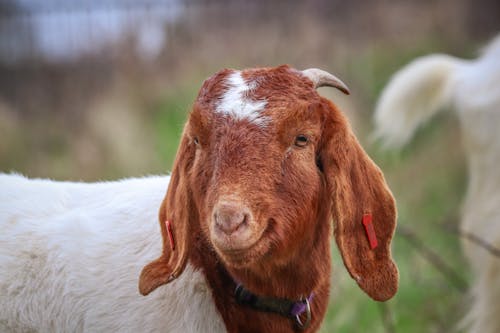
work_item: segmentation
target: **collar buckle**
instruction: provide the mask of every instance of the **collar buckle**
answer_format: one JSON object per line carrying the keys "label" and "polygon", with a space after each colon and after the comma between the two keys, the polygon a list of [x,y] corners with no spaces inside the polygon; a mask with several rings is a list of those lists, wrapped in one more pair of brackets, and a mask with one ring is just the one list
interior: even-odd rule
{"label": "collar buckle", "polygon": [[[234,292],[236,300],[238,304],[248,306],[256,310],[264,312],[273,312],[288,318],[292,319],[300,330],[304,330],[309,327],[312,319],[310,302],[315,294],[311,293],[308,297],[304,297],[298,301],[293,301],[286,299],[259,296],[254,294],[248,290],[244,288],[241,284],[237,284]],[[305,319],[304,321],[300,318],[305,312]]]}
{"label": "collar buckle", "polygon": [[304,322],[300,319],[300,316],[303,312],[295,314],[295,322],[300,330],[303,330],[310,326],[311,318],[311,310],[310,305],[309,298],[303,298],[302,302],[305,306],[305,310],[304,311],[306,314],[306,318]]}

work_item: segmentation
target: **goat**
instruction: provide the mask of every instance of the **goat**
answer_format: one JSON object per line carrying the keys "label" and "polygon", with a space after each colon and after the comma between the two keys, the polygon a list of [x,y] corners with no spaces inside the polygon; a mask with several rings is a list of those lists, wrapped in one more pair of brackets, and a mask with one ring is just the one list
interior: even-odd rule
{"label": "goat", "polygon": [[[299,71],[285,65],[274,68],[220,71],[204,82],[186,123],[170,177],[152,177],[94,184],[56,182],[4,175],[0,177],[0,221],[3,231],[0,237],[0,308],[0,328],[4,331],[35,330],[46,331],[251,332],[315,332],[319,327],[328,305],[331,267],[330,238],[333,229],[345,266],[361,288],[373,299],[383,301],[392,297],[398,288],[398,271],[391,255],[390,244],[396,224],[395,202],[380,170],[362,149],[344,117],[334,104],[317,93],[316,87],[329,85],[348,93],[347,87],[333,75],[317,69]],[[154,209],[160,202],[159,224],[154,223]]]}
{"label": "goat", "polygon": [[[461,229],[466,233],[475,235],[496,247],[500,248],[500,97],[500,35],[487,47],[481,57],[473,61],[468,61],[441,54],[425,56],[415,60],[397,72],[382,92],[374,115],[377,136],[382,137],[388,145],[402,146],[409,140],[417,128],[441,109],[451,106],[456,110],[460,121],[468,166],[468,187],[462,213]],[[500,332],[500,260],[465,238],[463,244],[464,252],[470,263],[475,276],[475,281],[472,291],[473,300],[468,319],[470,332],[493,333]]]}

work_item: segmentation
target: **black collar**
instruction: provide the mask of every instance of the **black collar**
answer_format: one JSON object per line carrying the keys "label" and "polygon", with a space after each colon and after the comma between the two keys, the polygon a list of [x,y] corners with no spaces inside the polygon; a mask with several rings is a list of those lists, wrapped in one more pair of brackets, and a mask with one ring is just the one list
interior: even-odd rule
{"label": "black collar", "polygon": [[[304,330],[309,326],[311,319],[311,312],[310,303],[315,295],[313,293],[297,301],[293,301],[282,298],[265,297],[256,295],[244,288],[241,284],[238,284],[234,292],[237,303],[243,305],[248,306],[256,310],[266,312],[273,312],[294,320],[299,329]],[[306,315],[304,322],[300,319],[300,316],[305,313]]]}

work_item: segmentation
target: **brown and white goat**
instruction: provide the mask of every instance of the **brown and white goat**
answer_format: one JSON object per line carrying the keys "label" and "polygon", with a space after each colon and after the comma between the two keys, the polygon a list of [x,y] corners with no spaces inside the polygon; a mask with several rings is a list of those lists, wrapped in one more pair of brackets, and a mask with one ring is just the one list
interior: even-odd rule
{"label": "brown and white goat", "polygon": [[[360,146],[345,117],[334,104],[317,93],[316,88],[323,85],[333,86],[348,94],[346,86],[332,75],[317,69],[299,71],[286,66],[238,71],[227,69],[220,71],[205,81],[195,102],[184,130],[171,177],[171,181],[159,215],[164,250],[159,258],[145,266],[140,276],[139,288],[143,296],[179,277],[188,263],[203,272],[210,287],[214,301],[228,332],[288,332],[296,330],[311,316],[306,332],[312,332],[318,329],[326,311],[329,297],[331,263],[330,252],[330,236],[333,231],[346,268],[362,289],[373,299],[381,301],[391,298],[398,288],[398,271],[391,257],[390,246],[396,223],[395,202],[381,172]],[[291,304],[295,301],[310,305],[310,312],[296,318],[267,311],[268,303]],[[234,294],[238,286],[243,286],[257,302],[267,303],[262,307],[239,304]]]}

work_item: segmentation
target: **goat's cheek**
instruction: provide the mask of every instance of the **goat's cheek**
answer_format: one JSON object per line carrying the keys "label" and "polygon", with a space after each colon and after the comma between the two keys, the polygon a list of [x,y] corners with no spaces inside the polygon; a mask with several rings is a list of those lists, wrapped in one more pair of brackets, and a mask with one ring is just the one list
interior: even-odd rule
{"label": "goat's cheek", "polygon": [[291,186],[291,197],[293,198],[296,215],[297,231],[304,228],[308,223],[312,223],[317,217],[316,215],[317,211],[317,205],[319,198],[319,192],[321,185],[321,180],[316,168],[315,164],[307,160],[300,160],[297,164],[297,171],[292,179],[290,186]]}
{"label": "goat's cheek", "polygon": [[320,179],[313,155],[314,154],[308,153],[298,154],[292,158],[285,169],[284,180],[285,184],[287,185],[289,194],[294,201],[296,205],[302,208],[310,207],[311,203],[317,199],[318,193],[320,186]]}
{"label": "goat's cheek", "polygon": [[213,168],[210,163],[207,163],[207,154],[202,152],[198,152],[193,168],[191,180],[192,193],[200,223],[200,226],[205,235],[208,235],[208,225],[211,209],[210,197],[206,194],[210,192],[210,179],[213,172]]}

